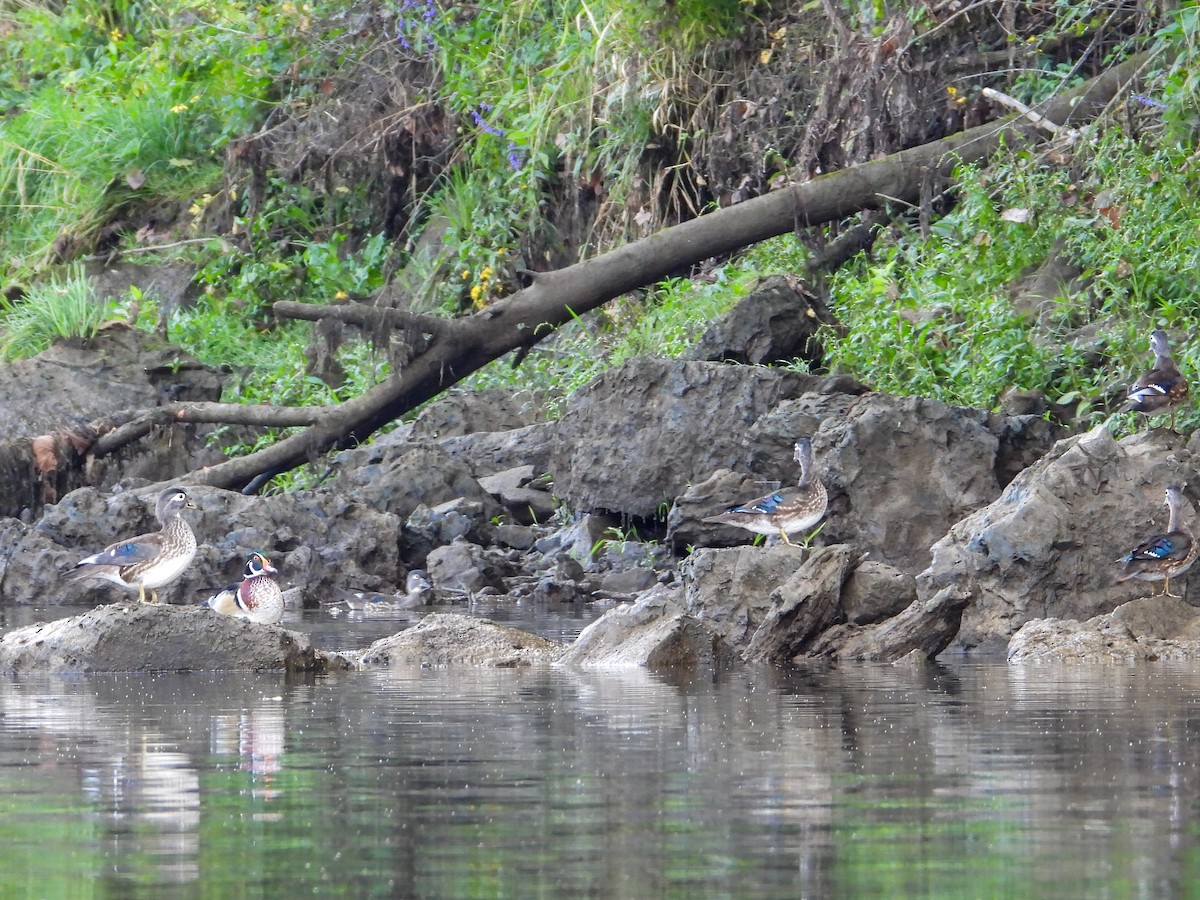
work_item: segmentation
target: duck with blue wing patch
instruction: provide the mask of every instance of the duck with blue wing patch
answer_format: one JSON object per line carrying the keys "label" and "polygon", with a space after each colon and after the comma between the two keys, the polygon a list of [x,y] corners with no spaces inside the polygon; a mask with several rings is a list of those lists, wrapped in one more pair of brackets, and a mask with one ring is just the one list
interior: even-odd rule
{"label": "duck with blue wing patch", "polygon": [[795,458],[801,467],[801,476],[796,487],[779,490],[734,507],[720,514],[704,518],[705,522],[735,525],[755,533],[773,537],[777,535],[787,544],[791,544],[787,534],[810,529],[817,525],[825,515],[828,500],[826,490],[815,468],[811,440],[802,437],[795,443]]}
{"label": "duck with blue wing patch", "polygon": [[182,488],[174,487],[161,492],[156,504],[156,516],[162,527],[159,532],[142,535],[116,543],[82,560],[65,575],[71,579],[100,578],[130,590],[138,589],[140,602],[146,602],[146,589],[151,591],[152,603],[158,603],[157,589],[172,583],[180,577],[195,557],[197,545],[194,533],[182,516],[182,510],[197,508]]}
{"label": "duck with blue wing patch", "polygon": [[1169,593],[1170,579],[1186,572],[1196,560],[1200,547],[1191,528],[1182,518],[1183,488],[1177,484],[1166,488],[1165,496],[1169,511],[1169,519],[1166,532],[1150,536],[1134,549],[1118,560],[1122,567],[1115,580],[1121,582],[1132,579],[1147,581],[1165,581],[1163,595],[1175,597],[1181,596]]}

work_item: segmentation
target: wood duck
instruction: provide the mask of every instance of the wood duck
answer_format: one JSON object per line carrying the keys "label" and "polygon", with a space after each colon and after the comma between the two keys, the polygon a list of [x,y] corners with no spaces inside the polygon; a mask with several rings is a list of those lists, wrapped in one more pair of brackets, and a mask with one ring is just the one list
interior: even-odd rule
{"label": "wood duck", "polygon": [[791,544],[787,533],[810,529],[822,520],[827,508],[827,492],[815,468],[810,438],[800,438],[795,445],[795,458],[801,467],[801,476],[796,487],[783,489],[732,508],[723,513],[702,519],[707,522],[735,525],[758,534],[770,536],[779,535],[786,544]]}
{"label": "wood duck", "polygon": [[156,503],[156,516],[162,527],[159,532],[139,536],[110,545],[103,550],[82,560],[66,574],[73,579],[100,578],[128,589],[138,589],[140,602],[146,602],[146,589],[150,590],[153,603],[159,603],[157,589],[173,583],[182,575],[195,556],[197,548],[195,535],[181,514],[183,509],[197,509],[183,488],[173,487],[162,492]]}
{"label": "wood duck", "polygon": [[1151,334],[1150,345],[1155,357],[1153,368],[1141,376],[1130,389],[1126,401],[1121,408],[1121,412],[1136,411],[1146,415],[1171,414],[1170,427],[1174,429],[1174,415],[1176,408],[1186,400],[1189,394],[1189,386],[1172,357],[1166,332],[1157,328]]}
{"label": "wood duck", "polygon": [[347,609],[367,615],[387,613],[425,606],[433,601],[433,589],[425,572],[417,568],[409,572],[406,581],[406,590],[404,595],[386,595],[375,593],[354,592],[349,594],[341,601]]}
{"label": "wood duck", "polygon": [[278,572],[264,553],[255,551],[248,556],[243,572],[243,580],[238,584],[229,585],[211,596],[206,602],[207,606],[221,614],[244,619],[261,624],[279,624],[282,620],[285,604],[282,590],[272,577]]}
{"label": "wood duck", "polygon": [[1170,514],[1166,532],[1149,537],[1118,561],[1123,567],[1116,577],[1117,582],[1133,579],[1147,581],[1165,581],[1163,595],[1179,597],[1169,591],[1170,578],[1181,575],[1193,565],[1200,549],[1191,528],[1182,518],[1183,488],[1177,485],[1166,487],[1165,495]]}

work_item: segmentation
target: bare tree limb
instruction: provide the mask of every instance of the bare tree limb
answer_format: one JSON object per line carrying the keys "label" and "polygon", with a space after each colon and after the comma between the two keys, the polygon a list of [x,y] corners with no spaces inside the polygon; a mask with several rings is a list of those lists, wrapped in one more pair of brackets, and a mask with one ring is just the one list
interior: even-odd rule
{"label": "bare tree limb", "polygon": [[315,425],[327,411],[328,407],[295,407],[205,402],[178,402],[144,411],[120,413],[92,423],[86,430],[98,436],[86,451],[93,456],[106,456],[148,434],[155,428],[168,425],[174,422],[228,424],[267,427],[290,427]]}
{"label": "bare tree limb", "polygon": [[[563,324],[623,294],[702,261],[796,229],[839,219],[860,210],[882,208],[893,202],[918,204],[924,172],[948,178],[959,163],[983,161],[1008,139],[1039,140],[1043,137],[1026,116],[1020,115],[761,196],[675,226],[605,254],[556,271],[540,274],[528,287],[468,317],[448,321],[438,339],[401,370],[362,395],[325,411],[309,428],[260,451],[191,474],[192,481],[235,489],[243,488],[262,473],[287,471],[333,449],[353,446],[393,420],[506,353],[533,345]],[[1040,115],[1064,127],[1097,116],[1144,62],[1140,56],[1112,69],[1078,89],[1045,105]],[[297,303],[283,307],[291,315]]]}
{"label": "bare tree limb", "polygon": [[359,303],[346,303],[331,305],[309,304],[290,301],[278,301],[271,307],[279,317],[313,321],[331,318],[347,323],[374,329],[389,327],[419,331],[436,337],[452,328],[454,320],[412,313],[405,311]]}

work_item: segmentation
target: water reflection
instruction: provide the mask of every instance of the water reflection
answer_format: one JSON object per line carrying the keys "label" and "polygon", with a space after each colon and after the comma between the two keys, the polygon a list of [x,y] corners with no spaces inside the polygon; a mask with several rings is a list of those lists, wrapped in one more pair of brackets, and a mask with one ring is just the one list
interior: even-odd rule
{"label": "water reflection", "polygon": [[211,894],[349,893],[355,896],[826,896],[889,895],[1156,896],[1179,893],[1196,867],[1197,673],[1185,668],[1014,668],[998,665],[911,671],[875,666],[781,677],[761,673],[710,681],[545,670],[387,670],[306,682],[240,674],[0,680],[0,895],[70,894],[80,878],[103,879],[97,893],[119,895],[157,885],[198,885]]}

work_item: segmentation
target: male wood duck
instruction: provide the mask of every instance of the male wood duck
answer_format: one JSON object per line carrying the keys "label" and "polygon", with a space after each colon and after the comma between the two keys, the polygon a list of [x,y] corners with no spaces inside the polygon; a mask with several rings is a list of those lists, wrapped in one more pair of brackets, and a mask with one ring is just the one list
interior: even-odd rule
{"label": "male wood duck", "polygon": [[1189,394],[1189,386],[1172,357],[1166,332],[1157,328],[1151,334],[1150,345],[1155,357],[1153,368],[1141,376],[1130,389],[1126,401],[1121,408],[1122,412],[1135,411],[1146,415],[1171,414],[1170,427],[1174,429],[1174,415],[1176,408],[1186,400]]}
{"label": "male wood duck", "polygon": [[735,525],[753,532],[769,536],[779,535],[786,544],[791,544],[787,533],[810,529],[822,520],[827,508],[827,491],[815,470],[811,440],[802,437],[795,443],[795,458],[801,467],[801,476],[796,487],[783,489],[732,508],[718,515],[707,517],[702,521]]}
{"label": "male wood duck", "polygon": [[156,516],[162,527],[159,532],[139,536],[110,545],[103,550],[82,560],[66,574],[73,579],[100,578],[129,589],[138,589],[140,602],[146,602],[146,590],[150,590],[153,603],[159,603],[157,589],[177,581],[196,555],[197,545],[195,535],[181,514],[183,509],[197,509],[183,488],[173,487],[162,492],[156,503]]}
{"label": "male wood duck", "polygon": [[1173,485],[1166,488],[1165,496],[1170,513],[1166,532],[1153,535],[1117,561],[1124,566],[1115,579],[1120,582],[1132,579],[1147,581],[1165,581],[1163,595],[1178,597],[1169,591],[1170,578],[1180,576],[1189,569],[1196,560],[1200,547],[1191,528],[1182,518],[1183,490],[1181,486]]}
{"label": "male wood duck", "polygon": [[261,624],[279,624],[282,620],[285,604],[282,590],[272,577],[278,572],[264,553],[255,551],[248,556],[243,572],[243,580],[238,584],[229,585],[211,596],[206,602],[209,607],[221,614],[244,619]]}

